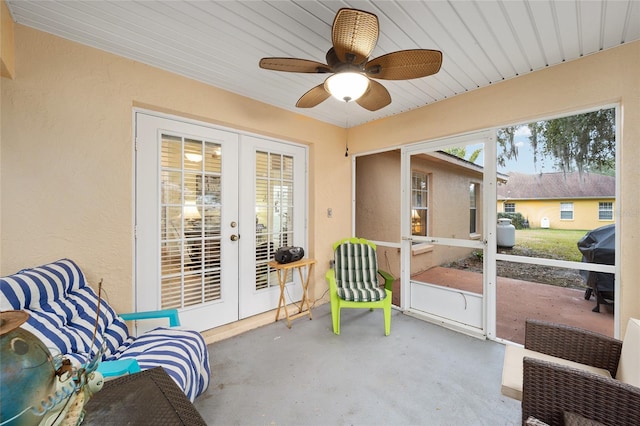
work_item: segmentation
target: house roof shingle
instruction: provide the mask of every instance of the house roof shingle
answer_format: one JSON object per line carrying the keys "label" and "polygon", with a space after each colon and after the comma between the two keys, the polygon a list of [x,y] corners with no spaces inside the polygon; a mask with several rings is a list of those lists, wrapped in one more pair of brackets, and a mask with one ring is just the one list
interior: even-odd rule
{"label": "house roof shingle", "polygon": [[567,173],[559,172],[555,173],[527,174],[511,172],[507,182],[498,184],[497,189],[497,200],[532,199],[605,198],[615,197],[615,177],[585,172],[581,173],[575,172]]}

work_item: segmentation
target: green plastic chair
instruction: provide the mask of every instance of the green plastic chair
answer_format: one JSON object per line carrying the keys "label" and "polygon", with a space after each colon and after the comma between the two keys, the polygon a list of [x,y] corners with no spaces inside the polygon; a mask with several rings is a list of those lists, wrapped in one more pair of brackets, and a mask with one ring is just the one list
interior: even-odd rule
{"label": "green plastic chair", "polygon": [[[325,277],[329,284],[333,327],[334,333],[340,335],[340,309],[345,308],[354,308],[383,309],[384,315],[385,335],[390,335],[392,288],[394,277],[384,271],[378,270],[377,264],[376,245],[365,239],[354,237],[340,240],[333,245],[335,266],[327,272]],[[381,276],[385,283],[384,288],[380,288],[377,275]]]}

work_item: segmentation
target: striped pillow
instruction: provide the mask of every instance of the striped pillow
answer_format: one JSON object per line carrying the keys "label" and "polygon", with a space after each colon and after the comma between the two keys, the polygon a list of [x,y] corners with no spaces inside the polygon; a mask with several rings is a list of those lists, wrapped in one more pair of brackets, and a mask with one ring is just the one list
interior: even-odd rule
{"label": "striped pillow", "polygon": [[32,333],[42,341],[54,355],[58,353],[67,355],[79,363],[85,362],[92,357],[103,343],[107,346],[103,359],[109,358],[132,342],[126,325],[105,302],[101,303],[95,339],[92,343],[96,321],[98,298],[95,292],[86,283],[85,276],[77,265],[69,259],[63,259],[53,263],[34,268],[21,270],[17,273],[0,279],[0,310],[25,310],[31,315],[22,328]]}
{"label": "striped pillow", "polygon": [[357,243],[345,242],[337,247],[335,253],[335,272],[337,288],[337,294],[342,300],[363,302],[372,301],[378,301],[386,298],[386,291],[379,286],[377,275],[377,261],[375,248],[365,243]]}

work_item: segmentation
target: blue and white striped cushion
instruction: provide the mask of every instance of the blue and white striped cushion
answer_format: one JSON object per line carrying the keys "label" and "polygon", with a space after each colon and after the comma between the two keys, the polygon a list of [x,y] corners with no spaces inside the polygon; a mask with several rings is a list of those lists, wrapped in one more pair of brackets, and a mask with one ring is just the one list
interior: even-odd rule
{"label": "blue and white striped cushion", "polygon": [[104,342],[106,350],[102,360],[110,360],[135,357],[143,370],[161,365],[192,401],[207,388],[210,375],[208,353],[203,337],[195,331],[160,328],[146,333],[137,339],[129,334],[126,324],[103,299],[100,303],[100,312],[97,331],[93,342],[98,300],[96,293],[87,284],[84,274],[74,262],[68,259],[62,260],[35,268],[23,270],[15,274],[0,278],[0,310],[25,310],[31,315],[22,328],[34,334],[49,348],[53,355],[63,354],[77,364],[83,363],[92,357]]}
{"label": "blue and white striped cushion", "polygon": [[[135,358],[138,362],[142,370],[149,369],[161,365],[185,392],[188,398],[192,401],[202,392],[207,389],[210,377],[209,370],[208,351],[201,335],[195,331],[172,328],[158,328],[144,334],[136,339],[122,354],[120,359]],[[185,364],[184,360],[189,360]]]}
{"label": "blue and white striped cushion", "polygon": [[108,359],[115,355],[129,337],[127,326],[105,302],[101,302],[95,341],[92,345],[96,320],[98,298],[94,291],[86,285],[86,280],[83,273],[75,263],[67,259],[39,267],[23,270],[15,274],[0,279],[0,310],[25,310],[31,315],[22,327],[37,336],[54,354],[59,353],[68,355],[80,363],[89,360],[104,342],[106,347],[104,358]]}
{"label": "blue and white striped cushion", "polygon": [[383,300],[386,296],[386,291],[379,286],[377,276],[377,261],[375,248],[365,243],[357,243],[345,242],[337,247],[335,253],[335,272],[337,288],[337,294],[341,299],[349,301],[358,301],[362,302]]}

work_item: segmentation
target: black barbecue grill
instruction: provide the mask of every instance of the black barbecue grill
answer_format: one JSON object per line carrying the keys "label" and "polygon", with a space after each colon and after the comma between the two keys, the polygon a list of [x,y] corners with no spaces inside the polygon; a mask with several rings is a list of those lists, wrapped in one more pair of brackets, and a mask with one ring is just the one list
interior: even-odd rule
{"label": "black barbecue grill", "polygon": [[[615,224],[611,224],[593,230],[586,233],[584,237],[578,241],[577,246],[583,256],[582,262],[610,265],[615,265]],[[581,275],[585,278],[588,288],[585,293],[585,299],[588,301],[593,293],[596,298],[596,305],[592,312],[600,312],[600,304],[613,305],[614,297],[614,274],[591,271],[581,271]]]}

